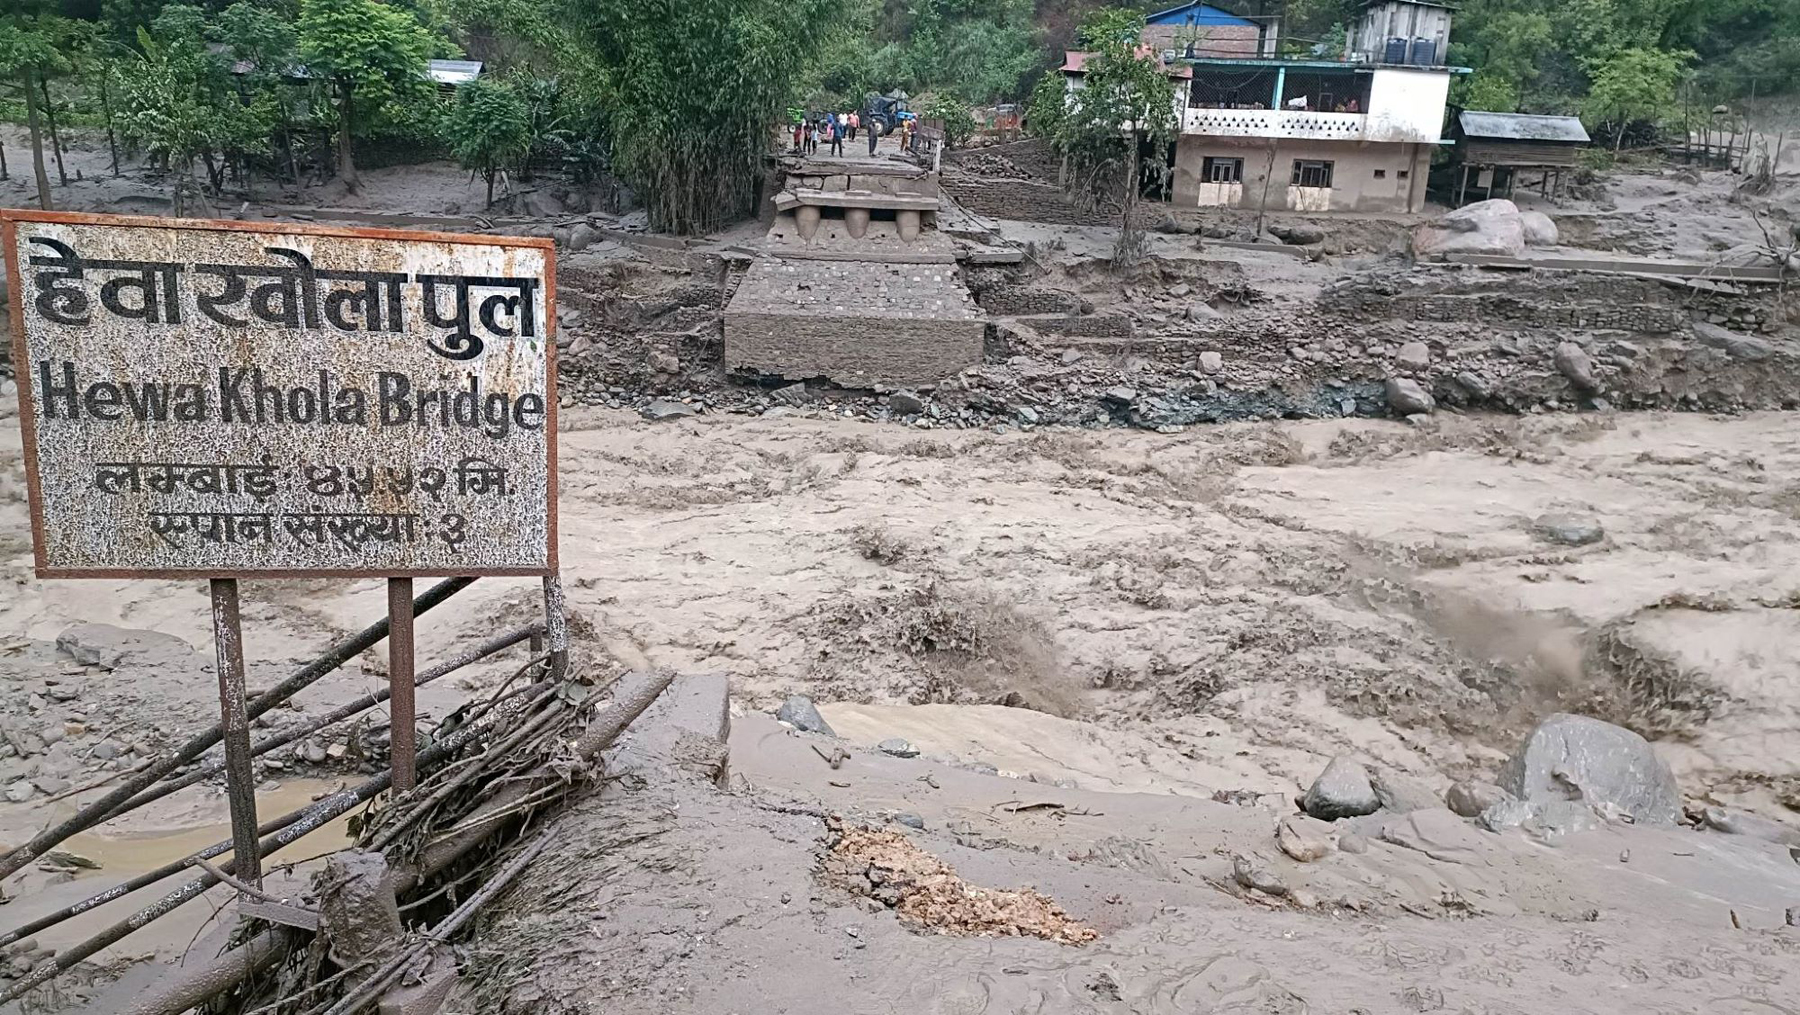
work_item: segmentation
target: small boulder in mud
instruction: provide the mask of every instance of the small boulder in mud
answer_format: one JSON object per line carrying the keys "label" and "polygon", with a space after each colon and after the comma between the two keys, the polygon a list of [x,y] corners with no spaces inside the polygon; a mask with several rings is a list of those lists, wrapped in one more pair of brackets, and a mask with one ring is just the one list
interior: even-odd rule
{"label": "small boulder in mud", "polygon": [[1705,827],[1728,834],[1745,836],[1788,846],[1800,846],[1800,830],[1776,821],[1745,812],[1719,807],[1707,807],[1702,811],[1701,822]]}
{"label": "small boulder in mud", "polygon": [[1314,862],[1328,856],[1334,849],[1332,826],[1317,819],[1301,815],[1289,815],[1281,820],[1277,830],[1277,841],[1281,850],[1294,860],[1304,863]]}
{"label": "small boulder in mud", "polygon": [[919,749],[909,741],[902,738],[889,738],[878,743],[877,749],[890,756],[900,758],[917,758],[920,753]]}
{"label": "small boulder in mud", "polygon": [[777,719],[790,725],[803,732],[817,733],[829,736],[836,736],[835,732],[820,714],[811,699],[803,695],[793,694],[787,698],[777,712]]}
{"label": "small boulder in mud", "polygon": [[1497,785],[1465,779],[1454,784],[1445,793],[1445,803],[1451,811],[1464,818],[1476,818],[1495,805],[1513,799],[1508,792]]}
{"label": "small boulder in mud", "polygon": [[1557,348],[1553,357],[1554,365],[1577,390],[1586,393],[1599,391],[1600,385],[1594,373],[1594,364],[1587,352],[1574,342],[1562,342]]}
{"label": "small boulder in mud", "polygon": [[1371,784],[1367,770],[1359,763],[1347,757],[1335,758],[1311,785],[1301,805],[1306,813],[1316,818],[1329,821],[1371,814],[1380,809],[1380,802]]}
{"label": "small boulder in mud", "polygon": [[1408,776],[1390,772],[1377,772],[1371,776],[1371,785],[1384,811],[1400,814],[1443,806],[1437,793],[1422,781]]}
{"label": "small boulder in mud", "polygon": [[57,647],[68,654],[79,664],[113,670],[127,665],[162,666],[181,663],[193,655],[193,649],[187,642],[162,632],[123,628],[108,624],[80,624],[66,630],[57,637]]}
{"label": "small boulder in mud", "polygon": [[1548,717],[1531,732],[1512,757],[1501,778],[1501,786],[1522,801],[1535,807],[1554,801],[1579,801],[1591,807],[1617,809],[1640,823],[1672,823],[1682,817],[1680,791],[1672,773],[1643,737],[1626,729],[1590,717],[1561,713]]}
{"label": "small boulder in mud", "polygon": [[1551,542],[1567,546],[1586,546],[1601,541],[1605,535],[1604,528],[1598,520],[1590,516],[1557,513],[1540,516],[1533,524],[1533,529],[1537,535]]}

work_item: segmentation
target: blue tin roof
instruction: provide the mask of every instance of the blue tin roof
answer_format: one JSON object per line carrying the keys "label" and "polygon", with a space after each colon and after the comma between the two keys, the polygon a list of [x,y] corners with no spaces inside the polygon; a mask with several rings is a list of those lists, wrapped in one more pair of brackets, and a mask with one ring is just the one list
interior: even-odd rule
{"label": "blue tin roof", "polygon": [[1193,2],[1149,15],[1146,20],[1148,25],[1181,25],[1234,26],[1255,27],[1255,22],[1204,3]]}

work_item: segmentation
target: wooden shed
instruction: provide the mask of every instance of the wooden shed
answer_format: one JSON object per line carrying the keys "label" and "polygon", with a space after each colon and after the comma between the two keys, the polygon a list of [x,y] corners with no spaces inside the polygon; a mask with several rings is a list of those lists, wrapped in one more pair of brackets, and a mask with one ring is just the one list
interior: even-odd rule
{"label": "wooden shed", "polygon": [[1590,137],[1577,117],[1460,110],[1452,126],[1457,172],[1454,204],[1463,204],[1471,182],[1488,197],[1512,195],[1520,184],[1538,187],[1547,198],[1559,192],[1563,171],[1577,166],[1579,151],[1589,143]]}

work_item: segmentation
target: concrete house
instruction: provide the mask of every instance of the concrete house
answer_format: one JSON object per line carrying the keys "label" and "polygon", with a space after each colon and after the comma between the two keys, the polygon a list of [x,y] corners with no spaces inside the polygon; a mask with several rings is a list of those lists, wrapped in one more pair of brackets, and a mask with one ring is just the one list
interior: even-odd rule
{"label": "concrete house", "polygon": [[1202,55],[1183,59],[1192,68],[1174,160],[1173,203],[1184,206],[1282,209],[1312,212],[1416,212],[1423,209],[1433,150],[1441,144],[1451,74],[1468,71],[1446,65],[1451,9],[1443,4],[1413,0],[1368,0],[1357,23],[1346,32],[1344,56],[1332,59]]}

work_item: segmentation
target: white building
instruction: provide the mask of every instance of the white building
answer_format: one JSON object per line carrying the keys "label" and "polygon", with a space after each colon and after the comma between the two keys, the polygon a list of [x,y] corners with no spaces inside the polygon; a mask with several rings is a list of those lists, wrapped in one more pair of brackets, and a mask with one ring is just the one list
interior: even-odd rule
{"label": "white building", "polygon": [[1342,59],[1280,59],[1257,57],[1201,57],[1184,61],[1192,68],[1174,160],[1173,200],[1177,205],[1241,207],[1313,211],[1412,212],[1422,210],[1432,153],[1441,144],[1451,75],[1467,71],[1445,65],[1451,10],[1443,4],[1410,0],[1370,0],[1346,39],[1348,49]]}

